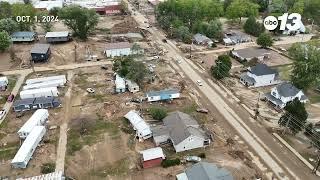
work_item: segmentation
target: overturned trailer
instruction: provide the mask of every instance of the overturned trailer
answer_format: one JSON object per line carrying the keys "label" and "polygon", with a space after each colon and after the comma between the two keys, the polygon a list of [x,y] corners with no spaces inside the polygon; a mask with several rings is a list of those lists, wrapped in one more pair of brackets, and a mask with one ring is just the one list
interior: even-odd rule
{"label": "overturned trailer", "polygon": [[11,166],[15,168],[26,168],[28,163],[30,160],[35,150],[42,139],[46,132],[46,130],[44,126],[35,126],[25,140],[19,149],[15,156],[11,162]]}
{"label": "overturned trailer", "polygon": [[34,114],[27,120],[23,126],[19,129],[18,134],[21,139],[25,139],[31,132],[34,127],[37,126],[44,125],[48,119],[49,115],[48,110],[44,109],[37,109]]}

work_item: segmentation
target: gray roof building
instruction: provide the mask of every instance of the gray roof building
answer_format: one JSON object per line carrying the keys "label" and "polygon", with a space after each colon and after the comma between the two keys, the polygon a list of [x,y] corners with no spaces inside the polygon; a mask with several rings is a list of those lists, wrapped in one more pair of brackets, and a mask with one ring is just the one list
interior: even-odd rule
{"label": "gray roof building", "polygon": [[48,44],[35,44],[31,50],[30,52],[36,54],[46,54],[48,51],[50,47],[50,45]]}
{"label": "gray roof building", "polygon": [[199,33],[198,33],[194,35],[193,38],[194,42],[197,44],[207,45],[211,46],[213,43],[213,41],[209,38],[206,36]]}
{"label": "gray roof building", "polygon": [[203,162],[199,162],[186,169],[185,172],[177,175],[177,180],[233,180],[233,177],[231,173],[225,169],[217,167],[215,164],[211,163]]}
{"label": "gray roof building", "polygon": [[129,42],[119,42],[115,43],[110,43],[106,44],[105,50],[106,48],[106,50],[119,49],[132,48],[132,45],[134,45],[129,43]]}
{"label": "gray roof building", "polygon": [[261,63],[258,64],[255,66],[249,68],[249,70],[251,73],[256,75],[257,76],[272,74],[278,74],[278,72],[276,70],[272,69],[268,66],[265,64],[259,64]]}
{"label": "gray roof building", "polygon": [[284,82],[286,83],[283,83],[277,86],[276,88],[280,96],[285,97],[289,97],[294,96],[300,92],[301,90],[295,87],[292,83],[288,82]]}
{"label": "gray roof building", "polygon": [[49,108],[54,108],[60,106],[61,103],[58,98],[52,97],[41,97],[37,98],[29,98],[17,100],[13,103],[13,109],[15,112],[26,111],[34,109]]}
{"label": "gray roof building", "polygon": [[231,52],[233,56],[241,60],[246,60],[248,61],[254,58],[258,58],[259,60],[263,60],[264,58],[269,56],[270,52],[270,50],[265,49],[261,48],[249,47],[251,48],[247,48],[238,50],[234,50]]}
{"label": "gray roof building", "polygon": [[34,32],[24,31],[20,31],[22,32],[13,32],[11,36],[12,37],[18,38],[27,37],[32,37],[36,35],[36,33]]}

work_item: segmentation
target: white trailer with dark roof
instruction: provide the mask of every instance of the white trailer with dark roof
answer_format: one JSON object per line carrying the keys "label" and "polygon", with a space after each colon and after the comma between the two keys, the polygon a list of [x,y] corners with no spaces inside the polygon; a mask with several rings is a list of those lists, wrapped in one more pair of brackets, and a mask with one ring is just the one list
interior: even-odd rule
{"label": "white trailer with dark roof", "polygon": [[47,32],[45,36],[47,42],[50,43],[61,42],[65,42],[69,41],[71,36],[69,32],[67,31],[61,31],[59,32]]}
{"label": "white trailer with dark roof", "polygon": [[42,139],[46,132],[46,130],[44,126],[35,126],[31,132],[27,137],[19,149],[15,156],[11,162],[11,166],[15,168],[26,168],[28,163],[33,155],[34,152],[38,145]]}
{"label": "white trailer with dark roof", "polygon": [[43,125],[47,122],[49,115],[48,110],[44,109],[37,109],[34,114],[30,117],[20,129],[18,132],[18,134],[21,139],[25,139],[31,132],[32,130],[35,126],[39,126]]}
{"label": "white trailer with dark roof", "polygon": [[67,81],[66,76],[64,75],[57,75],[59,76],[54,76],[44,77],[31,79],[27,79],[25,84],[28,85],[37,83],[41,83],[55,80],[60,80],[64,82],[64,85]]}
{"label": "white trailer with dark roof", "polygon": [[20,98],[23,99],[30,98],[47,97],[57,97],[59,95],[59,91],[58,91],[57,87],[51,87],[47,88],[43,88],[35,89],[24,90],[20,92]]}

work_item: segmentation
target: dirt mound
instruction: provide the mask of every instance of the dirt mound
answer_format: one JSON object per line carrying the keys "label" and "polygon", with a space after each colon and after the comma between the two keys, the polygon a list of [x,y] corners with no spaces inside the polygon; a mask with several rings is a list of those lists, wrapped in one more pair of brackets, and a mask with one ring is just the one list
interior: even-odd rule
{"label": "dirt mound", "polygon": [[114,25],[111,29],[111,33],[116,34],[121,34],[125,33],[134,32],[139,33],[140,31],[138,27],[139,26],[137,22],[133,19],[135,18],[130,17],[126,17],[122,22]]}

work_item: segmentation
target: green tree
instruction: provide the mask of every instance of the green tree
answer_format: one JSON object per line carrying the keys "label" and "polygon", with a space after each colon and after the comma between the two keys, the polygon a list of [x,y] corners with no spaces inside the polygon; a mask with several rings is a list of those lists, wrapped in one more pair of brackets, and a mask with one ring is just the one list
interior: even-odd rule
{"label": "green tree", "polygon": [[222,23],[218,20],[211,20],[208,24],[208,26],[205,32],[206,36],[208,36],[210,38],[218,39],[218,40],[222,39],[223,35],[222,34]]}
{"label": "green tree", "polygon": [[264,25],[256,21],[255,17],[251,16],[246,20],[246,21],[243,27],[245,32],[252,35],[257,37],[262,33],[265,31]]}
{"label": "green tree", "polygon": [[157,107],[153,107],[150,109],[150,113],[153,119],[157,120],[161,120],[167,116],[167,110],[163,108]]}
{"label": "green tree", "polygon": [[273,40],[270,34],[266,33],[261,33],[257,39],[257,44],[264,48],[266,48],[272,46],[273,42]]}
{"label": "green tree", "polygon": [[12,5],[12,10],[14,18],[16,18],[18,16],[30,16],[30,21],[24,22],[18,22],[19,30],[24,31],[28,31],[33,27],[35,22],[34,23],[33,18],[36,14],[36,11],[32,5],[33,4],[27,4],[17,3]]}
{"label": "green tree", "polygon": [[320,24],[320,1],[318,0],[305,0],[305,5],[304,10],[303,17],[307,19],[311,19],[312,22],[313,20],[316,24]]}
{"label": "green tree", "polygon": [[297,98],[290,102],[288,103],[284,109],[286,111],[284,115],[282,115],[278,122],[278,123],[280,126],[288,128],[291,132],[294,135],[302,130],[303,130],[307,120],[308,114],[306,110],[305,109],[304,103],[301,103]]}
{"label": "green tree", "polygon": [[[42,29],[46,32],[50,32],[52,30],[53,24],[51,21],[46,21],[48,22],[40,22],[39,24]],[[40,19],[44,16],[49,16],[49,13],[47,12],[41,11],[37,13],[38,19]]]}
{"label": "green tree", "polygon": [[289,12],[292,13],[298,13],[302,15],[304,11],[305,5],[304,0],[296,0],[293,5],[292,8],[290,8]]}
{"label": "green tree", "polygon": [[269,5],[269,9],[270,13],[274,14],[275,15],[280,15],[284,13],[285,12],[287,12],[287,7],[284,1],[285,0],[272,0],[271,4]]}
{"label": "green tree", "polygon": [[11,43],[9,34],[5,31],[1,31],[3,32],[0,32],[0,51],[3,51],[7,49],[10,45],[10,43]]}
{"label": "green tree", "polygon": [[313,86],[318,85],[320,78],[320,60],[319,62],[320,56],[320,50],[315,46],[311,45],[307,43],[296,43],[289,48],[289,54],[294,60],[292,73],[291,71],[291,79],[294,85],[299,88],[302,89],[308,89],[308,88]]}
{"label": "green tree", "polygon": [[55,163],[44,163],[46,164],[42,164],[41,168],[41,172],[42,174],[46,174],[51,173],[55,171]]}
{"label": "green tree", "polygon": [[253,0],[253,2],[257,3],[259,6],[259,12],[265,12],[267,10],[269,1],[267,0]]}
{"label": "green tree", "polygon": [[0,22],[0,31],[5,31],[9,34],[11,34],[16,31],[17,31],[18,27],[18,25],[16,21],[15,21],[10,18],[4,18],[6,19],[1,19]]}
{"label": "green tree", "polygon": [[229,19],[234,19],[239,18],[239,22],[241,23],[241,19],[242,17],[257,16],[258,14],[259,5],[255,3],[253,3],[249,0],[234,0],[227,8],[226,14]]}
{"label": "green tree", "polygon": [[229,76],[229,72],[232,66],[232,64],[229,56],[227,55],[220,55],[216,61],[215,60],[216,65],[211,67],[211,73],[213,77],[219,80]]}
{"label": "green tree", "polygon": [[58,14],[60,18],[61,19],[62,19],[65,25],[70,28],[73,32],[74,36],[78,37],[83,40],[87,39],[89,33],[93,30],[94,30],[98,23],[98,16],[94,10],[90,10],[79,6],[68,6],[61,9]]}
{"label": "green tree", "polygon": [[49,14],[53,16],[58,16],[58,14],[61,8],[57,7],[55,7],[49,10]]}
{"label": "green tree", "polygon": [[11,5],[7,2],[0,2],[0,19],[9,18],[13,17],[12,16],[12,9]]}
{"label": "green tree", "polygon": [[175,37],[181,40],[186,43],[191,43],[192,36],[190,32],[188,27],[184,26],[181,26],[173,30],[174,34],[174,38]]}

